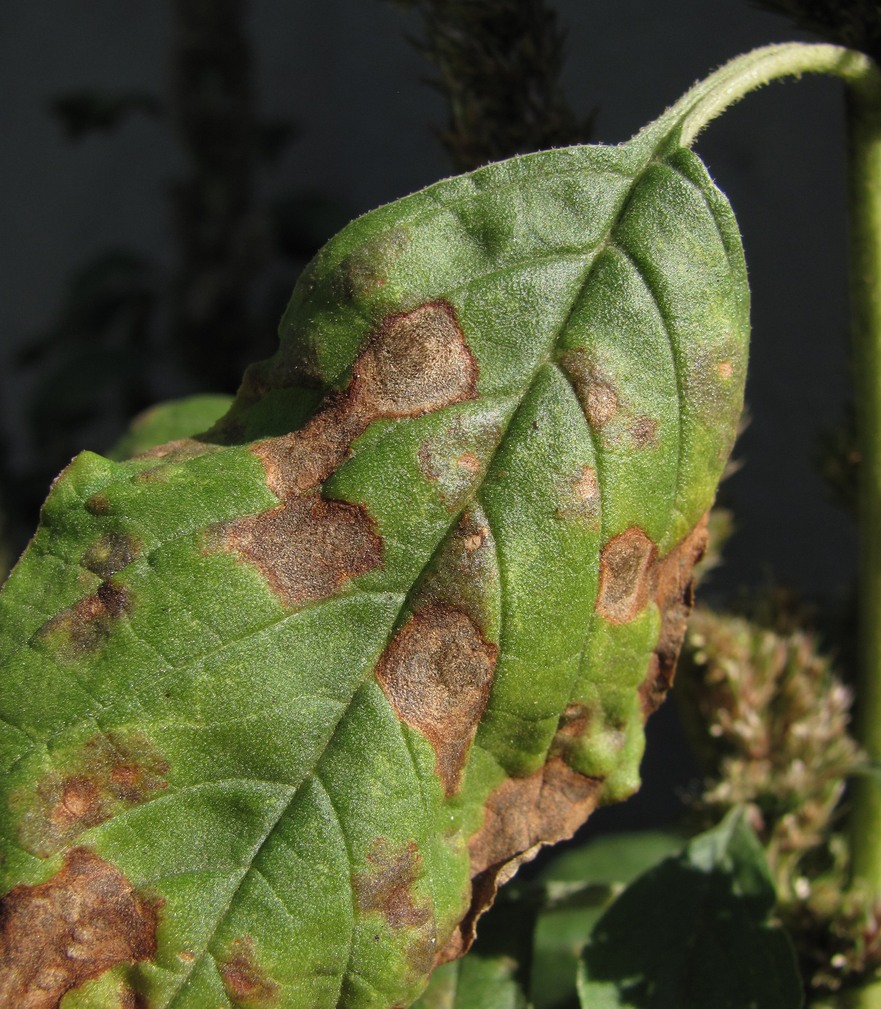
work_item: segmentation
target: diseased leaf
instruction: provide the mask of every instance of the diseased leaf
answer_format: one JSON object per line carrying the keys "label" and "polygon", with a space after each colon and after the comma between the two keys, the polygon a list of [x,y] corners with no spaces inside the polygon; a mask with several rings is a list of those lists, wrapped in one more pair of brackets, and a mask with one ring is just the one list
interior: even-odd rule
{"label": "diseased leaf", "polygon": [[783,930],[767,921],[775,903],[775,892],[761,846],[739,810],[732,811],[719,826],[692,840],[682,855],[669,858],[631,884],[596,924],[583,955],[578,987],[583,1009],[703,1009],[710,1005],[722,1009],[799,1009],[803,1003],[803,988],[792,945]]}
{"label": "diseased leaf", "polygon": [[[560,150],[518,158],[431,187],[353,222],[321,251],[293,290],[276,357],[249,370],[233,408],[208,437],[179,441],[124,463],[85,453],[64,470],[45,505],[37,535],[0,596],[0,765],[3,769],[2,872],[6,905],[0,1000],[15,1005],[26,991],[33,1007],[93,1005],[191,1009],[220,1006],[370,1009],[411,1004],[434,966],[462,954],[496,888],[542,845],[571,835],[599,802],[621,799],[637,788],[644,720],[668,689],[690,604],[691,568],[703,551],[705,517],[734,437],[745,377],[749,305],[741,246],[730,208],[694,155],[678,146],[670,114],[626,146]],[[155,921],[155,944],[82,946],[85,965],[56,956],[105,905],[96,877],[127,900],[133,927]],[[56,909],[40,917],[47,892],[59,894]]]}

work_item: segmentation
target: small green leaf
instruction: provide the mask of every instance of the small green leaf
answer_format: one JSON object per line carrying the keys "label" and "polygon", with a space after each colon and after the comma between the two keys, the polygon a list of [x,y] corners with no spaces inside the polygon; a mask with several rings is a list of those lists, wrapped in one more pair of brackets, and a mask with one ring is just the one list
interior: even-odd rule
{"label": "small green leaf", "polygon": [[516,964],[511,959],[503,956],[485,957],[473,952],[463,959],[446,964],[435,970],[425,992],[414,1004],[413,1009],[527,1009],[527,1000],[515,977]]}
{"label": "small green leaf", "polygon": [[680,856],[668,859],[633,882],[614,902],[594,928],[583,954],[578,986],[583,1009],[703,1009],[709,1005],[717,1009],[798,1009],[803,1003],[803,988],[792,947],[785,932],[768,920],[776,897],[760,844],[741,813],[735,810],[716,828],[694,839]]}
{"label": "small green leaf", "polygon": [[534,1009],[560,1009],[576,1004],[576,978],[579,960],[593,928],[615,896],[630,881],[666,857],[682,849],[684,838],[679,834],[656,831],[647,831],[601,836],[556,858],[541,874],[540,879],[547,889],[548,898],[535,921],[530,976],[530,996]]}
{"label": "small green leaf", "polygon": [[682,850],[687,839],[683,834],[672,831],[649,830],[625,832],[598,836],[586,843],[558,854],[539,875],[543,882],[565,882],[589,884],[625,885],[663,859]]}
{"label": "small green leaf", "polygon": [[[0,864],[6,932],[53,955],[68,935],[58,910],[33,937],[33,908],[77,908],[102,923],[78,955],[49,963],[56,996],[74,999],[125,987],[157,1009],[274,1005],[291,1009],[386,1009],[418,998],[435,963],[464,952],[497,887],[542,845],[570,836],[599,803],[623,799],[637,788],[644,722],[669,687],[690,604],[691,570],[705,547],[705,519],[736,432],[746,374],[748,294],[741,244],[731,210],[696,156],[678,145],[675,115],[621,147],[580,147],[515,158],[442,183],[358,219],[327,244],[300,278],[282,322],[278,354],[248,371],[232,409],[211,432],[120,463],[84,452],[60,476],[43,508],[40,529],[0,595]],[[21,1002],[33,965],[22,952],[0,1001]],[[100,957],[112,935],[117,958]]]}
{"label": "small green leaf", "polygon": [[533,938],[533,946],[530,976],[530,996],[534,1009],[565,1009],[576,1004],[576,983],[579,960],[592,929],[613,897],[613,891],[607,887],[589,889],[578,894],[561,906],[552,907],[537,916]]}
{"label": "small green leaf", "polygon": [[233,400],[233,396],[204,394],[162,403],[152,407],[138,415],[132,422],[130,428],[108,453],[108,457],[115,460],[124,460],[171,442],[204,433],[229,410]]}

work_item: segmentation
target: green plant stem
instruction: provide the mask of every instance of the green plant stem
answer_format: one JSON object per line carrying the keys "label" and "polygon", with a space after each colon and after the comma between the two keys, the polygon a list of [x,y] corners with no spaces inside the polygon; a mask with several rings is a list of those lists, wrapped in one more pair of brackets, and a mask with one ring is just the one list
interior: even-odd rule
{"label": "green plant stem", "polygon": [[[706,124],[749,92],[777,78],[812,73],[837,75],[847,86],[848,134],[848,189],[851,255],[852,332],[858,443],[861,463],[858,513],[860,538],[859,581],[859,645],[858,650],[856,739],[872,762],[881,762],[881,71],[867,56],[834,46],[789,44],[757,50],[731,61],[687,94],[646,132],[656,133],[652,140],[662,146],[665,142],[690,146]],[[881,788],[873,775],[859,778],[853,790],[850,820],[850,848],[853,888],[873,902],[881,902]],[[855,991],[849,1004],[856,1009],[881,1009],[881,984],[880,980]]]}
{"label": "green plant stem", "polygon": [[834,75],[844,81],[853,100],[859,106],[873,108],[881,95],[881,73],[875,63],[862,53],[829,44],[784,43],[760,48],[733,59],[691,89],[643,132],[662,143],[665,135],[669,142],[688,147],[692,146],[700,132],[714,119],[748,94],[773,81],[808,74]]}
{"label": "green plant stem", "polygon": [[[881,675],[869,675],[871,670],[881,670],[881,282],[881,106],[870,115],[854,102],[849,102],[848,128],[851,265],[854,359],[860,475],[859,491],[860,537],[860,649],[864,674],[859,684],[857,733],[871,760],[881,761]],[[855,874],[868,882],[881,894],[881,791],[869,776],[859,780],[856,793],[861,797],[854,810],[853,862]],[[876,843],[868,845],[862,840],[873,835]]]}
{"label": "green plant stem", "polygon": [[[848,92],[848,193],[850,217],[852,319],[858,449],[860,456],[858,509],[860,541],[859,578],[859,620],[856,736],[872,763],[881,762],[881,98],[872,92],[859,93],[854,88]],[[874,901],[881,900],[881,789],[874,775],[855,780],[852,801],[850,845],[853,881]],[[881,1008],[881,981],[858,991],[851,1004],[859,1009]]]}

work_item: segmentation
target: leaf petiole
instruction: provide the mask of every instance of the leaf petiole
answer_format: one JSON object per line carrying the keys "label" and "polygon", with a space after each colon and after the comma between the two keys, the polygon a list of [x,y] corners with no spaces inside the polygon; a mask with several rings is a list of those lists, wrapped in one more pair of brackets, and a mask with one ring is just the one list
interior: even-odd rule
{"label": "leaf petiole", "polygon": [[870,58],[859,52],[830,44],[785,43],[762,47],[732,59],[693,87],[658,119],[644,129],[643,134],[659,141],[666,135],[673,144],[690,148],[702,130],[714,119],[748,94],[776,80],[808,74],[823,74],[838,77],[846,83],[852,103],[865,109],[877,108],[881,99],[881,71]]}

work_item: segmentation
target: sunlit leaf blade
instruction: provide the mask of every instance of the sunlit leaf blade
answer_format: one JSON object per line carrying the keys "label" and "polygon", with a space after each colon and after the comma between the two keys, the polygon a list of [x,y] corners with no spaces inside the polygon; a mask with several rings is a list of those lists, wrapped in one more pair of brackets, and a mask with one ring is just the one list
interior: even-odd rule
{"label": "sunlit leaf blade", "polygon": [[[654,130],[619,148],[585,147],[526,156],[449,180],[360,218],[329,243],[301,277],[283,321],[279,354],[248,372],[233,409],[206,438],[183,440],[119,464],[88,453],[76,458],[53,487],[34,541],[0,596],[0,751],[6,947],[0,1003],[47,984],[45,1005],[128,1004],[135,993],[151,1009],[273,1005],[306,1009],[405,1006],[418,996],[433,966],[466,950],[478,915],[502,881],[541,844],[569,836],[599,802],[625,798],[637,785],[644,721],[668,688],[690,601],[690,572],[703,547],[703,521],[734,437],[745,378],[748,298],[739,236],[728,205],[694,154],[672,147]],[[98,904],[103,910],[72,958],[58,951]]]}
{"label": "sunlit leaf blade", "polygon": [[800,1009],[803,1003],[803,988],[791,943],[782,929],[768,922],[776,897],[761,845],[737,809],[716,828],[694,839],[682,855],[670,858],[634,881],[595,925],[583,955],[578,987],[583,1009],[705,1009],[708,1005],[724,1009]]}

